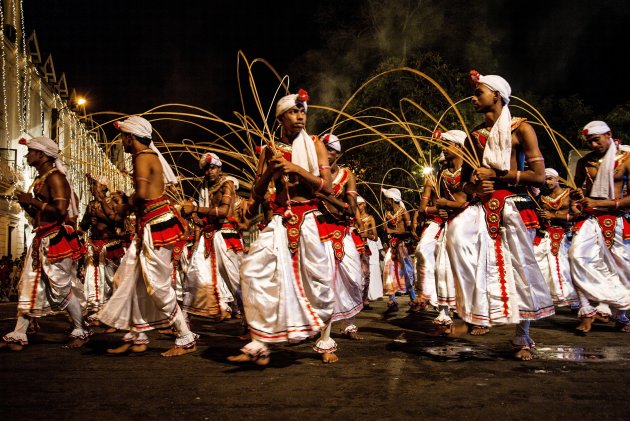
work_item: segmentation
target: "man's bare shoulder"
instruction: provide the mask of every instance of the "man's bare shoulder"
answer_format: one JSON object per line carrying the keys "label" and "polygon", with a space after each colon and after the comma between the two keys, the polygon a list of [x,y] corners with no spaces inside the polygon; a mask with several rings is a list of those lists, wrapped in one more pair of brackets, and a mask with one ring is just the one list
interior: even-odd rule
{"label": "man's bare shoulder", "polygon": [[53,171],[46,179],[46,183],[50,186],[56,186],[61,185],[65,186],[69,184],[65,175],[59,171]]}

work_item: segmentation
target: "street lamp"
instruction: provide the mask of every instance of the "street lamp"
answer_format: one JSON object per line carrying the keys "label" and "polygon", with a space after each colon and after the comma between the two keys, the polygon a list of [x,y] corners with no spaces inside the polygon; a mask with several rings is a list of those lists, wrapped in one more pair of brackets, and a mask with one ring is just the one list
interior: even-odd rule
{"label": "street lamp", "polygon": [[76,101],[76,104],[82,112],[82,113],[85,118],[86,114],[86,108],[87,102],[86,98],[82,97],[78,97]]}

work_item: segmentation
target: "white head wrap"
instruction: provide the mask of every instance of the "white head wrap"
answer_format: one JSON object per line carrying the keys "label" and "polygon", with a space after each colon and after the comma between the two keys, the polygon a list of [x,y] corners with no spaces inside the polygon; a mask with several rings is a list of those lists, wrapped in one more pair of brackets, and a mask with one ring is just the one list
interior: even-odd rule
{"label": "white head wrap", "polygon": [[59,149],[57,143],[51,139],[47,137],[34,137],[36,138],[29,139],[21,138],[19,141],[20,144],[27,146],[28,149],[36,150],[44,153],[45,155],[55,159],[54,165],[62,174],[66,175],[66,168],[63,162],[59,158]]}
{"label": "white head wrap", "polygon": [[618,150],[625,153],[630,152],[630,145],[622,144],[623,145],[619,145]]}
{"label": "white head wrap", "polygon": [[511,133],[511,116],[508,105],[511,92],[511,88],[507,81],[500,76],[494,75],[480,75],[474,71],[471,71],[471,75],[474,82],[478,84],[483,84],[493,91],[498,92],[503,100],[504,104],[500,116],[493,126],[488,137],[484,150],[482,161],[482,165],[491,168],[501,170],[509,170],[512,146]]}
{"label": "white head wrap", "polygon": [[118,121],[114,123],[116,128],[123,132],[132,134],[138,137],[150,139],[152,138],[152,126],[149,121],[139,116],[131,116],[126,119],[122,121]]}
{"label": "white head wrap", "polygon": [[[597,198],[601,198],[614,199],[615,192],[614,187],[614,168],[617,151],[617,147],[612,137],[609,137],[609,146],[602,160],[590,192],[590,197]],[[582,134],[586,136],[593,135],[599,135],[611,132],[609,127],[604,121],[591,121],[582,129]]]}
{"label": "white head wrap", "polygon": [[503,77],[496,75],[479,75],[478,83],[484,84],[491,90],[499,93],[505,105],[509,104],[510,100],[511,92],[511,88],[509,84]]}
{"label": "white head wrap", "polygon": [[598,135],[603,134],[609,132],[613,132],[606,123],[602,121],[591,121],[582,129],[582,134],[586,136],[591,135]]}
{"label": "white head wrap", "polygon": [[276,110],[275,115],[276,118],[283,114],[290,109],[295,106],[301,105],[304,107],[304,111],[307,112],[308,108],[307,102],[309,98],[308,93],[304,90],[300,89],[297,94],[292,94],[282,97],[278,102],[276,106]]}
{"label": "white head wrap", "polygon": [[203,154],[199,160],[199,168],[202,169],[206,166],[209,165],[213,165],[218,167],[222,167],[222,162],[216,154],[209,152],[204,154]]}
{"label": "white head wrap", "polygon": [[341,152],[341,145],[339,140],[338,137],[333,134],[325,134],[322,138],[322,139],[325,144],[327,148],[330,148],[338,152]]}
{"label": "white head wrap", "polygon": [[237,190],[239,189],[240,185],[240,184],[237,178],[233,176],[225,176],[226,180],[228,180],[232,181],[234,185],[234,189]]}
{"label": "white head wrap", "polygon": [[457,144],[464,147],[467,136],[465,132],[460,130],[449,130],[449,131],[442,133],[440,138],[447,141]]}
{"label": "white head wrap", "polygon": [[545,168],[545,176],[548,177],[553,177],[558,178],[559,176],[559,174],[555,169],[551,168]]}
{"label": "white head wrap", "polygon": [[361,196],[357,196],[356,202],[357,204],[361,203],[365,203],[365,199]]}
{"label": "white head wrap", "polygon": [[[292,163],[304,168],[312,174],[318,176],[320,175],[318,163],[317,154],[313,140],[303,129],[294,140],[291,145],[292,146],[291,159]],[[301,104],[307,112],[308,93],[304,90],[300,89],[297,94],[287,95],[279,100],[276,107],[276,117],[278,117],[293,107]]]}
{"label": "white head wrap", "polygon": [[438,158],[438,163],[441,163],[445,161],[446,160],[445,156],[443,152],[441,152]]}
{"label": "white head wrap", "polygon": [[399,189],[394,188],[386,189],[382,188],[381,190],[386,198],[390,198],[394,200],[396,203],[400,203],[402,199],[401,193]]}
{"label": "white head wrap", "polygon": [[[139,116],[131,116],[122,121],[118,121],[114,123],[114,126],[122,132],[133,134],[135,136],[140,138],[151,139],[152,133],[152,127],[149,121]],[[179,181],[168,163],[152,141],[151,141],[148,147],[156,153],[162,166],[164,182],[167,186],[177,184]]]}

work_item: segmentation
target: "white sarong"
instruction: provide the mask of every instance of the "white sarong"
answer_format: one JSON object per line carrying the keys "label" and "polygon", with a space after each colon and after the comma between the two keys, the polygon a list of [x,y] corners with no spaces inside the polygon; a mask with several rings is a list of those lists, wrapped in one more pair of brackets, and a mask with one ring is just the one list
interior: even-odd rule
{"label": "white sarong", "polygon": [[333,278],[333,288],[335,299],[334,310],[332,318],[332,322],[353,317],[363,308],[363,275],[361,265],[360,256],[356,248],[352,235],[349,233],[344,236],[343,243],[344,255],[341,261],[336,259],[332,241],[326,241],[325,244],[329,259],[332,264]]}
{"label": "white sarong", "polygon": [[92,245],[88,243],[88,254],[86,257],[86,263],[84,285],[84,290],[87,302],[87,311],[90,313],[98,312],[109,299],[113,292],[113,277],[120,263],[120,259],[110,261],[106,261],[107,247],[105,244],[97,255]]}
{"label": "white sarong", "polygon": [[508,197],[505,202],[502,214],[503,221],[496,239],[492,239],[488,232],[483,205],[479,203],[469,206],[450,222],[446,240],[449,257],[451,261],[457,294],[457,310],[459,317],[471,324],[482,326],[491,326],[497,324],[518,323],[522,320],[535,320],[553,315],[554,309],[549,290],[535,259],[531,238],[514,203],[513,199]]}
{"label": "white sarong", "polygon": [[437,240],[436,249],[435,274],[437,289],[437,301],[439,306],[446,306],[450,309],[456,309],[456,289],[452,266],[448,255],[447,246],[447,238],[449,227],[449,222],[446,222]]}
{"label": "white sarong", "polygon": [[438,302],[436,284],[436,272],[435,274],[437,237],[441,225],[434,221],[429,221],[423,231],[415,251],[416,263],[416,288],[420,293],[420,298],[422,302],[427,302],[437,308]]}
{"label": "white sarong", "polygon": [[554,305],[559,306],[564,306],[571,305],[577,302],[578,298],[574,288],[570,271],[568,253],[570,245],[565,234],[563,237],[556,255],[552,254],[552,243],[549,232],[545,231],[544,235],[539,244],[533,246],[536,259],[543,275],[548,284]]}
{"label": "white sarong", "polygon": [[274,215],[270,223],[259,233],[259,237],[251,246],[248,254],[243,259],[241,266],[241,278],[242,296],[246,318],[253,340],[266,343],[291,342],[298,342],[319,333],[332,317],[335,301],[332,286],[333,277],[332,264],[325,244],[321,242],[315,218],[312,211],[305,214],[300,230],[298,248],[295,254],[291,253],[288,246],[287,231],[280,215]]}
{"label": "white sarong", "polygon": [[603,304],[607,304],[612,308],[618,310],[630,310],[630,242],[623,240],[623,222],[622,217],[617,217],[612,246],[610,250],[606,245],[602,231],[596,218],[592,217],[585,221],[573,238],[569,253],[569,260],[572,278],[575,286],[587,299]]}
{"label": "white sarong", "polygon": [[147,224],[144,228],[142,238],[134,237],[114,276],[114,292],[109,300],[95,317],[103,323],[114,328],[136,332],[142,332],[154,329],[167,327],[172,325],[177,333],[175,344],[180,347],[187,347],[195,342],[196,336],[188,327],[182,312],[177,303],[176,292],[172,285],[172,278],[173,266],[171,259],[172,255],[172,247],[153,248],[151,233],[151,225]]}
{"label": "white sarong", "polygon": [[195,246],[186,274],[184,285],[184,311],[192,314],[209,317],[215,317],[221,314],[220,310],[227,311],[230,302],[235,301],[228,285],[228,281],[235,292],[239,289],[239,274],[241,254],[227,249],[224,239],[220,231],[216,231],[213,236],[211,249],[206,259],[206,241],[202,236]]}
{"label": "white sarong", "polygon": [[380,250],[378,246],[380,241],[367,240],[367,245],[371,254],[369,257],[370,279],[368,294],[368,300],[375,300],[383,298],[383,291],[382,274],[380,264],[380,251],[383,247],[381,246]]}

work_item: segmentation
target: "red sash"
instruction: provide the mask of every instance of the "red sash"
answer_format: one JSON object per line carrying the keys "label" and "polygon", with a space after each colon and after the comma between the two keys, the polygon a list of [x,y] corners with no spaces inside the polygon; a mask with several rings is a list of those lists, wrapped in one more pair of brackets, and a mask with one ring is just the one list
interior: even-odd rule
{"label": "red sash", "polygon": [[179,241],[184,233],[185,222],[181,217],[178,212],[170,203],[166,195],[152,200],[145,203],[143,214],[140,219],[140,228],[141,232],[147,224],[151,226],[151,233],[153,245],[157,248],[174,244]]}
{"label": "red sash", "polygon": [[299,245],[299,239],[301,230],[301,226],[307,213],[317,210],[318,206],[318,200],[311,200],[309,201],[300,203],[300,202],[291,204],[291,213],[288,212],[288,208],[279,206],[274,209],[274,214],[281,215],[283,219],[283,224],[287,228],[288,247],[291,253],[296,253]]}
{"label": "red sash", "polygon": [[39,251],[42,239],[46,238],[50,238],[46,254],[48,261],[53,262],[59,261],[67,258],[71,258],[77,260],[82,257],[81,246],[76,232],[72,226],[63,224],[56,222],[39,227],[35,229],[36,234],[32,246],[33,267],[37,268],[40,262],[39,257]]}

